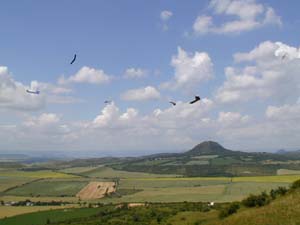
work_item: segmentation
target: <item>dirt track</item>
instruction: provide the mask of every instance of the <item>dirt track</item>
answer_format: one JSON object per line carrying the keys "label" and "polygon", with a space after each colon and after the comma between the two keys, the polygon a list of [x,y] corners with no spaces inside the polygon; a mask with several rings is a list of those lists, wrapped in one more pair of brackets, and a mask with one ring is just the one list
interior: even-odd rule
{"label": "dirt track", "polygon": [[81,199],[95,199],[104,197],[105,195],[110,193],[115,192],[116,188],[115,187],[115,183],[113,182],[91,182],[87,185],[76,194],[76,197],[78,197]]}

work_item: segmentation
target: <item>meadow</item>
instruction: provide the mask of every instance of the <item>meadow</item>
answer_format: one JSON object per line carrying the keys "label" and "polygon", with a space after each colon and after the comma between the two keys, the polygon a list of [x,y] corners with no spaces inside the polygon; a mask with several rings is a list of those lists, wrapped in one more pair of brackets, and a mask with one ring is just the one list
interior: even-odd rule
{"label": "meadow", "polygon": [[[109,167],[103,167],[105,166],[101,167],[98,167],[94,169],[85,171],[86,172],[80,172],[77,174],[95,178],[127,178],[125,179],[132,178],[148,178],[167,177],[173,177],[177,175],[167,174],[168,175],[156,174],[147,173],[137,172],[131,172],[119,170],[116,170]],[[83,170],[83,168],[80,169]]]}
{"label": "meadow", "polygon": [[1,171],[0,169],[0,178],[7,177],[26,178],[32,178],[36,179],[43,178],[75,178],[79,176],[77,176],[68,174],[54,171],[50,170],[43,170],[31,171],[13,170],[7,170]]}
{"label": "meadow", "polygon": [[[65,201],[73,204],[77,204],[79,199],[74,196],[86,185],[92,181],[117,181],[117,193],[100,199],[83,200],[88,203],[110,203],[133,202],[179,202],[183,201],[196,202],[208,202],[212,201],[217,202],[227,202],[240,200],[251,193],[259,193],[262,191],[268,191],[279,186],[288,186],[294,181],[299,179],[299,175],[264,176],[244,177],[184,177],[176,175],[166,175],[136,172],[132,172],[116,170],[105,166],[91,167],[76,167],[60,170],[50,170],[22,171],[13,169],[7,170],[0,170],[0,190],[2,190],[0,198],[3,202],[18,201],[22,201],[29,199],[34,202],[41,201]],[[20,210],[2,208],[2,212],[3,216],[8,216],[30,212],[37,210],[45,210],[49,208],[43,206],[42,208],[35,207],[19,208]]]}
{"label": "meadow", "polygon": [[84,186],[88,184],[88,181],[79,180],[75,180],[69,179],[71,180],[62,179],[64,180],[54,179],[49,179],[43,180],[45,179],[41,180],[37,180],[39,181],[29,183],[16,188],[10,190],[6,192],[7,195],[22,196],[55,196],[60,197],[71,196],[75,196],[77,192],[79,192]]}
{"label": "meadow", "polygon": [[[15,216],[21,214],[25,214],[40,211],[45,211],[53,209],[64,209],[69,207],[73,207],[76,205],[68,205],[66,206],[33,206],[29,207],[25,206],[0,206],[0,219],[2,218]],[[1,221],[0,223],[1,225]]]}
{"label": "meadow", "polygon": [[0,175],[0,192],[2,192],[8,189],[16,186],[20,186],[28,182],[30,182],[34,180],[33,178],[19,177],[1,177]]}
{"label": "meadow", "polygon": [[[69,209],[57,210],[51,210],[43,211],[36,213],[29,213],[22,215],[14,217],[4,219],[0,220],[0,225],[20,225],[20,221],[22,221],[22,225],[42,225],[47,223],[47,219],[50,222],[56,222],[71,219],[86,217],[94,215],[100,210],[96,208],[86,208],[82,209],[70,208]],[[41,210],[40,208],[37,210]],[[48,208],[43,208],[46,209]]]}

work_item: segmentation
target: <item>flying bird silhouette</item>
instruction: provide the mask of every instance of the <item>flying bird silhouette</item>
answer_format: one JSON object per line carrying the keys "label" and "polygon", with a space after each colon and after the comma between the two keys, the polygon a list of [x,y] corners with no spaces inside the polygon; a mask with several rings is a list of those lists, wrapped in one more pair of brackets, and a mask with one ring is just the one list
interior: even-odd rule
{"label": "flying bird silhouette", "polygon": [[196,103],[196,102],[201,100],[202,99],[198,96],[195,96],[195,99],[189,103],[192,104]]}
{"label": "flying bird silhouette", "polygon": [[287,57],[287,53],[286,53],[280,58],[283,60]]}
{"label": "flying bird silhouette", "polygon": [[29,90],[27,88],[26,92],[30,94],[40,94],[40,91],[38,90],[35,91]]}
{"label": "flying bird silhouette", "polygon": [[105,100],[104,102],[105,104],[109,104],[113,101],[107,100]]}
{"label": "flying bird silhouette", "polygon": [[71,64],[73,64],[75,62],[77,55],[75,53],[74,57],[70,63]]}
{"label": "flying bird silhouette", "polygon": [[176,106],[176,102],[170,101],[168,102],[170,103],[174,106]]}

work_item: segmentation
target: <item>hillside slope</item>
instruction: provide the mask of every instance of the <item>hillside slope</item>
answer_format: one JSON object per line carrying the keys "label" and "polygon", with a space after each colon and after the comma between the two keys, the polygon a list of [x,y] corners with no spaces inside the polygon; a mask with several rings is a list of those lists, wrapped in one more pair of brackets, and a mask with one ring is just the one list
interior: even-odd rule
{"label": "hillside slope", "polygon": [[214,223],[212,221],[207,224],[215,225],[260,225],[264,224],[271,225],[291,225],[300,224],[300,190],[297,191],[286,196],[280,197],[282,198],[277,199],[270,204],[263,207],[244,210],[225,219]]}

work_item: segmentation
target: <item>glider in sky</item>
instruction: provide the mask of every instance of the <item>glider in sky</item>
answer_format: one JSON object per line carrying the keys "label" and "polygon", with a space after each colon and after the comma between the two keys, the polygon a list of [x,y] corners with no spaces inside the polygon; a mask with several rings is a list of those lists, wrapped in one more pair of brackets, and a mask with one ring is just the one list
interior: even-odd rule
{"label": "glider in sky", "polygon": [[27,88],[26,92],[30,94],[40,94],[40,91],[38,90],[35,91],[29,90]]}
{"label": "glider in sky", "polygon": [[70,64],[73,64],[75,62],[77,55],[75,54],[73,59],[72,60]]}
{"label": "glider in sky", "polygon": [[176,106],[176,102],[170,101],[168,102],[170,103],[174,106]]}
{"label": "glider in sky", "polygon": [[189,103],[192,104],[196,103],[196,102],[201,100],[202,99],[198,96],[195,96],[195,99]]}
{"label": "glider in sky", "polygon": [[113,101],[107,100],[105,100],[104,102],[105,104],[109,104]]}

